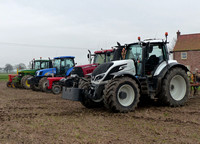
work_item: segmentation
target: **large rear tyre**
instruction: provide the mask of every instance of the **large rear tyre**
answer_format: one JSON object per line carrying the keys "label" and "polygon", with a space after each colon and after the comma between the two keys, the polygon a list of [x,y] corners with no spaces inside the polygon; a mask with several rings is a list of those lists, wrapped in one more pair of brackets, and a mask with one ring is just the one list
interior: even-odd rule
{"label": "large rear tyre", "polygon": [[81,104],[87,108],[96,108],[103,107],[104,103],[103,105],[103,101],[96,102],[87,97],[88,91],[89,93],[90,83],[90,78],[87,78],[88,81],[85,81],[81,79],[79,82],[79,84],[78,88],[83,89],[84,95],[82,99]]}
{"label": "large rear tyre", "polygon": [[186,72],[181,68],[175,68],[171,70],[170,71],[165,77],[163,81],[162,86],[161,94],[158,96],[160,101],[164,104],[175,107],[184,105],[187,100],[188,100],[189,92],[189,81]]}
{"label": "large rear tyre", "polygon": [[49,89],[48,88],[48,82],[47,78],[49,77],[43,77],[39,82],[39,86],[41,91],[49,93],[52,91]]}
{"label": "large rear tyre", "polygon": [[23,76],[21,80],[21,84],[22,88],[29,89],[30,89],[30,84],[28,84],[28,78],[32,77],[34,77],[30,75],[26,75],[24,76]]}
{"label": "large rear tyre", "polygon": [[138,87],[138,84],[132,79],[128,77],[119,77],[121,78],[116,78],[112,80],[111,80],[105,85],[104,96],[104,100],[105,106],[114,112],[127,112],[135,110],[139,102],[140,95],[140,91]]}

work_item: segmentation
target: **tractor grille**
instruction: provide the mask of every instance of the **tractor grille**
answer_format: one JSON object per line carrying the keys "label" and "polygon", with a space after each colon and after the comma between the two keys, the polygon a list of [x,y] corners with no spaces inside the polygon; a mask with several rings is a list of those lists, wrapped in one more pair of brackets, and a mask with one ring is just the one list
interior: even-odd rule
{"label": "tractor grille", "polygon": [[94,77],[99,74],[104,73],[113,65],[113,62],[107,62],[109,63],[105,63],[100,65],[93,71],[92,76],[94,76]]}

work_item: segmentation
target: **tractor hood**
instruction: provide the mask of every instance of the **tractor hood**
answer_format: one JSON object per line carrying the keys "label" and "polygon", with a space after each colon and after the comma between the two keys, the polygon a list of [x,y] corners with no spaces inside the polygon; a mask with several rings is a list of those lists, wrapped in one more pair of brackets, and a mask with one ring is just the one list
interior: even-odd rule
{"label": "tractor hood", "polygon": [[34,75],[37,70],[19,70],[18,72],[19,76],[25,74],[27,74]]}
{"label": "tractor hood", "polygon": [[83,77],[88,74],[92,73],[94,70],[98,65],[99,64],[86,64],[88,65],[83,65],[75,66],[72,71],[71,74],[73,75],[77,75],[81,77]]}
{"label": "tractor hood", "polygon": [[18,73],[34,73],[38,70],[19,70]]}
{"label": "tractor hood", "polygon": [[38,77],[40,77],[43,76],[41,77],[46,76],[52,76],[54,74],[55,76],[56,72],[56,68],[47,68],[49,69],[44,69],[36,71],[36,76]]}
{"label": "tractor hood", "polygon": [[136,75],[135,74],[135,68],[134,61],[130,59],[126,60],[124,60],[114,61],[106,63],[100,65],[93,71],[92,76],[92,82],[97,83],[102,82],[100,81],[104,81],[106,80],[110,78],[108,77],[113,77],[118,76],[124,74]]}

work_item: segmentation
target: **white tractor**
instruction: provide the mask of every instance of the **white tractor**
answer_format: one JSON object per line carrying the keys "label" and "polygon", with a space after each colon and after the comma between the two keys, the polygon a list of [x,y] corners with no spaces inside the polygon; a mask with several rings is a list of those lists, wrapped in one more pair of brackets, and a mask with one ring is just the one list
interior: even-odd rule
{"label": "white tractor", "polygon": [[188,99],[189,93],[189,81],[187,75],[188,68],[180,64],[175,60],[169,60],[169,54],[167,48],[167,32],[166,34],[166,40],[161,40],[151,39],[140,41],[123,46],[118,43],[119,47],[121,47],[121,60],[114,61],[102,64],[97,67],[93,72],[91,76],[91,81],[89,80],[83,79],[80,81],[79,88],[67,88],[63,93],[62,97],[66,99],[74,100],[74,98],[78,99],[84,106],[88,108],[97,107],[105,105],[106,107],[114,112],[127,112],[135,110],[141,98],[146,99],[156,99],[163,104],[175,107],[184,105]]}

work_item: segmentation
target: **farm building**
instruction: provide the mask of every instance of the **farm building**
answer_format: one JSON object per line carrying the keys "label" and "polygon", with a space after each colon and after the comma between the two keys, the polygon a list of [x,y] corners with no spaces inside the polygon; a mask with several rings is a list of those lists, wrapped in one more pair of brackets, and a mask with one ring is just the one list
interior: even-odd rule
{"label": "farm building", "polygon": [[179,30],[177,33],[177,40],[173,52],[174,50],[173,58],[179,62],[180,63],[186,65],[191,72],[193,72],[197,69],[200,70],[200,33],[192,34],[187,34],[181,35],[181,33]]}

